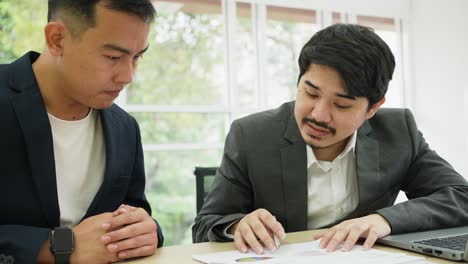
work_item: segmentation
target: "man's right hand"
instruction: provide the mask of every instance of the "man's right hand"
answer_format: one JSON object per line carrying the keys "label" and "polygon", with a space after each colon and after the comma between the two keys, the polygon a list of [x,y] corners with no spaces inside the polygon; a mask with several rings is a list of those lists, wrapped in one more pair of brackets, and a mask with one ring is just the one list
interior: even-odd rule
{"label": "man's right hand", "polygon": [[247,215],[238,222],[229,228],[227,232],[234,235],[234,241],[238,250],[244,253],[248,250],[249,247],[253,249],[257,254],[263,253],[263,248],[262,244],[272,252],[276,249],[273,237],[273,233],[281,240],[285,238],[286,236],[284,229],[282,226],[271,213],[264,209],[258,209]]}
{"label": "man's right hand", "polygon": [[79,224],[73,228],[75,239],[75,248],[73,253],[71,256],[71,263],[107,263],[119,261],[117,254],[108,252],[105,244],[101,242],[101,238],[105,233],[101,226],[104,223],[108,221],[113,217],[112,213],[104,213],[87,218]]}
{"label": "man's right hand", "polygon": [[[108,221],[113,217],[112,213],[104,213],[90,217],[84,220],[79,224],[73,228],[74,236],[74,250],[71,256],[70,263],[108,263],[120,261],[116,253],[109,253],[106,248],[105,244],[100,241],[105,232],[102,228],[102,224]],[[37,263],[55,263],[54,258],[49,249],[49,240],[46,240],[41,248],[41,249],[37,258]]]}

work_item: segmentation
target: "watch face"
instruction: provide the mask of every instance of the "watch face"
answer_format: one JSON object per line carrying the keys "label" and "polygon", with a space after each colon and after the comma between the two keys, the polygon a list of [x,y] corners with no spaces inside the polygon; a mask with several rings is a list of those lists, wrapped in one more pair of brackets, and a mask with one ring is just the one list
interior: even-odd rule
{"label": "watch face", "polygon": [[53,233],[51,238],[52,250],[56,252],[69,252],[73,251],[74,244],[73,237],[73,232],[71,229],[67,228],[57,228],[52,231]]}

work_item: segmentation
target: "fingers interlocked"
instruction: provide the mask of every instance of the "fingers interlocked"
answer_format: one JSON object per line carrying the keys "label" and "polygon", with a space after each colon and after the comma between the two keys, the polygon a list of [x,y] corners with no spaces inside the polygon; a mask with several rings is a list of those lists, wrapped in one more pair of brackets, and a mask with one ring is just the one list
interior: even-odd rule
{"label": "fingers interlocked", "polygon": [[108,252],[118,252],[118,256],[121,258],[130,258],[149,255],[154,253],[156,249],[158,240],[157,235],[157,226],[155,222],[144,209],[125,205],[120,206],[113,214],[112,218],[101,226],[108,232],[100,239],[106,244]]}

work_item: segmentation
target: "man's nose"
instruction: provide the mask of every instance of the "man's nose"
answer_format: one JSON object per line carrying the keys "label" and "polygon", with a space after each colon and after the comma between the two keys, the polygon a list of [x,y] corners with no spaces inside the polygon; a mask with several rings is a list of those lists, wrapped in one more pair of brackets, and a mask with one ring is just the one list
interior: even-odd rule
{"label": "man's nose", "polygon": [[311,113],[311,115],[316,121],[320,122],[329,123],[331,120],[331,111],[330,107],[327,102],[321,101],[320,101],[316,103]]}
{"label": "man's nose", "polygon": [[128,84],[132,82],[133,78],[134,71],[134,67],[133,62],[125,62],[120,65],[115,81],[119,83]]}

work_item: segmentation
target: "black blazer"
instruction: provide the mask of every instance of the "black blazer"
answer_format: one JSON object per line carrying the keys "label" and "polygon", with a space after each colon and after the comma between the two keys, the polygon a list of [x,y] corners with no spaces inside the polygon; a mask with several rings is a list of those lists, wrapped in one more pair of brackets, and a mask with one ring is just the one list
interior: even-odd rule
{"label": "black blazer", "polygon": [[[60,225],[60,212],[58,204],[52,134],[47,112],[31,65],[39,57],[39,53],[29,52],[13,63],[6,65],[0,65],[0,121],[2,125],[0,139],[0,254],[13,257],[16,263],[34,263],[42,244],[48,237],[49,230]],[[151,216],[151,209],[144,194],[145,182],[142,147],[138,125],[134,118],[114,104],[112,107],[100,111],[105,140],[106,158],[104,180],[83,219],[99,214],[116,210],[122,203],[144,208]],[[159,247],[163,245],[163,236],[160,228],[158,228]]]}
{"label": "black blazer", "polygon": [[[408,109],[380,109],[374,117],[364,122],[357,132],[355,156],[359,201],[356,209],[343,220],[362,216],[377,212],[387,219],[391,226],[393,233],[399,233],[465,225],[468,225],[468,183],[448,163],[431,150],[418,130],[414,118]],[[264,208],[271,212],[283,226],[286,232],[293,232],[307,230],[307,210],[308,206],[307,191],[307,160],[306,147],[293,114],[295,102],[288,102],[276,109],[254,114],[234,121],[226,140],[222,162],[210,191],[192,229],[194,242],[230,240],[223,233],[226,226],[258,208]],[[405,192],[409,201],[392,206],[400,190]]]}

